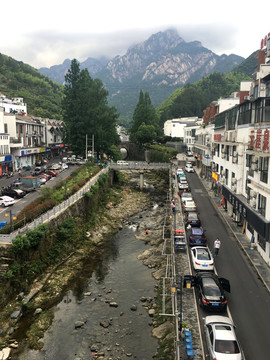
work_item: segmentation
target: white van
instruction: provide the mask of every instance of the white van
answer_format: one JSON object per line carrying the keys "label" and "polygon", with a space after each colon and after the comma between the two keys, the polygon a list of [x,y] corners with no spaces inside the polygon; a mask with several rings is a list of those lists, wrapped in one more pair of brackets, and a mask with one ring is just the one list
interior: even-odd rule
{"label": "white van", "polygon": [[117,163],[117,165],[121,165],[122,167],[122,165],[125,166],[130,164],[126,161],[122,160],[118,160]]}

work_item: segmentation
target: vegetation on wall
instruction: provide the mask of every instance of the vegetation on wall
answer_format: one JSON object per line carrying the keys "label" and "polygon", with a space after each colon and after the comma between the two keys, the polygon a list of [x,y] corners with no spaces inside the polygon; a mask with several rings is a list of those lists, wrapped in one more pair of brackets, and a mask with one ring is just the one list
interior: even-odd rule
{"label": "vegetation on wall", "polygon": [[27,110],[28,114],[45,118],[57,119],[61,119],[61,103],[63,95],[63,86],[62,86],[46,77],[29,65],[25,64],[22,62],[17,61],[10,57],[0,53],[0,91],[9,98],[18,97],[22,97],[27,105]]}

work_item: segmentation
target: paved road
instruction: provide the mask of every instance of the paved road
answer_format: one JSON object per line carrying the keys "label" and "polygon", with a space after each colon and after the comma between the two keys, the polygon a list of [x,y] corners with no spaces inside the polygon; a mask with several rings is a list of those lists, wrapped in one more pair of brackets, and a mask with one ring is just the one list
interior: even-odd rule
{"label": "paved road", "polygon": [[217,236],[221,239],[222,244],[218,258],[216,258],[215,265],[219,276],[224,277],[230,280],[231,288],[231,294],[227,294],[229,307],[233,319],[237,327],[237,331],[238,337],[243,348],[246,360],[267,360],[270,356],[270,343],[269,339],[270,321],[270,296],[250,265],[235,239],[219,216],[217,211],[196,173],[186,174],[195,200],[203,227],[206,232],[209,247],[213,249],[213,242]]}
{"label": "paved road", "polygon": [[[53,177],[36,191],[30,193],[26,195],[23,199],[15,200],[16,203],[13,206],[4,208],[0,208],[0,221],[5,221],[10,222],[10,209],[12,213],[12,216],[16,216],[25,206],[33,201],[40,196],[43,188],[48,187],[52,187],[58,182],[69,176],[70,173],[78,167],[78,165],[72,165],[67,169],[61,172],[55,177]],[[18,173],[11,178],[1,178],[0,183],[0,187],[7,186],[15,179],[18,177]],[[30,171],[21,173],[24,176],[31,175]],[[53,162],[58,162],[55,158]],[[9,214],[8,218],[4,214]]]}

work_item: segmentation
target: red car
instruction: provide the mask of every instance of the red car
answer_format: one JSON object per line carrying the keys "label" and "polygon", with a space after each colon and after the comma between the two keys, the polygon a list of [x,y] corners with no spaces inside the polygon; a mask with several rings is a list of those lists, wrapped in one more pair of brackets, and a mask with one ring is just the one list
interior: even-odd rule
{"label": "red car", "polygon": [[59,173],[53,170],[47,170],[46,173],[47,174],[53,177],[57,176],[58,174]]}

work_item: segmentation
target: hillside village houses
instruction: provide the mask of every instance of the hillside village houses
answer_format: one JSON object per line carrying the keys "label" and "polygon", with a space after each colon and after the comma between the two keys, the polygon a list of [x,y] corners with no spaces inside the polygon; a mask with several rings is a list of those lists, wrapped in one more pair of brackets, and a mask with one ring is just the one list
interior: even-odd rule
{"label": "hillside village houses", "polygon": [[1,94],[1,99],[5,101],[4,104],[8,104],[8,107],[1,106],[0,100],[0,176],[13,172],[26,167],[33,166],[39,160],[47,159],[52,156],[60,154],[63,148],[63,122],[59,120],[45,119],[31,116],[27,116],[27,107],[22,98],[20,102],[21,108],[16,100],[16,108],[13,107],[12,100],[9,101],[5,96]]}
{"label": "hillside village houses", "polygon": [[203,176],[210,181],[217,189],[222,197],[225,208],[233,218],[241,227],[250,241],[251,248],[256,248],[266,263],[270,266],[270,168],[269,164],[270,150],[270,34],[263,39],[261,49],[257,52],[258,64],[257,72],[253,75],[253,81],[241,83],[239,94],[235,98],[239,97],[239,103],[231,106],[222,108],[218,102],[213,102],[204,112],[204,123],[203,127],[196,128],[195,141],[192,149],[197,159],[197,163]]}

